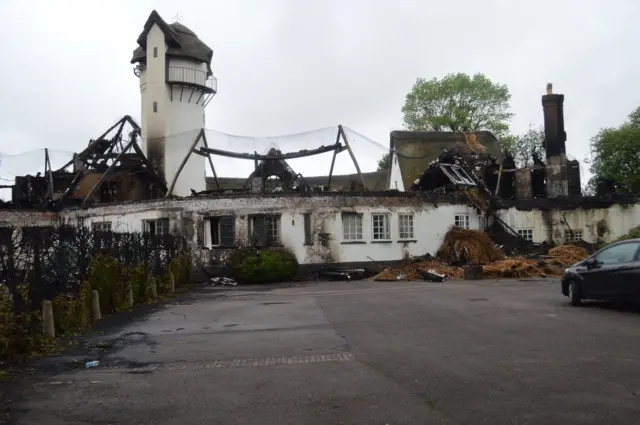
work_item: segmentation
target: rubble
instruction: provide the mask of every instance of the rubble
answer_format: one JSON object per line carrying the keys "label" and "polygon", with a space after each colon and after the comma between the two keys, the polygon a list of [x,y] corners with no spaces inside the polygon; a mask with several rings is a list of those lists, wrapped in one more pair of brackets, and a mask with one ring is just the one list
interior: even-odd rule
{"label": "rubble", "polygon": [[[442,260],[421,260],[407,263],[394,268],[388,268],[371,279],[377,281],[407,281],[428,280],[435,281],[491,278],[489,279],[506,278],[520,279],[526,278],[562,276],[565,268],[588,257],[588,253],[583,247],[572,245],[563,245],[549,249],[547,254],[532,254],[525,256],[501,257],[495,260],[487,262],[483,265],[474,265],[462,267],[447,264]],[[475,254],[477,258],[488,258],[500,251],[495,245],[487,244],[492,254],[477,250],[477,245],[473,245],[469,255]],[[454,263],[459,264],[460,260],[454,258]],[[483,232],[471,231],[481,234]],[[454,229],[457,231],[466,229]],[[444,276],[440,279],[438,275]]]}
{"label": "rubble", "polygon": [[481,231],[452,227],[445,235],[443,242],[437,254],[438,258],[452,265],[479,264],[479,265],[492,263],[505,257],[504,252],[492,241],[487,233]]}

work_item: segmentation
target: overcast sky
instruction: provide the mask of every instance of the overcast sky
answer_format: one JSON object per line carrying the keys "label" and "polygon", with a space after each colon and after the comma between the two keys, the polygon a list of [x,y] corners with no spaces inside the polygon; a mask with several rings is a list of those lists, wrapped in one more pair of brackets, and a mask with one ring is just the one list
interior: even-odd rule
{"label": "overcast sky", "polygon": [[78,151],[125,113],[140,118],[138,79],[134,76],[130,59],[145,21],[154,8],[170,23],[176,15],[215,51],[212,66],[218,81],[219,93],[207,107],[207,128],[240,135],[267,136],[300,132],[341,123],[387,146],[391,130],[402,128],[401,106],[416,78],[442,77],[450,72],[483,73],[496,82],[507,84],[512,94],[513,131],[517,133],[542,123],[541,98],[547,82],[553,82],[555,92],[565,94],[565,118],[569,153],[581,160],[588,154],[588,141],[601,127],[619,125],[640,102],[640,58],[637,46],[640,35],[640,1],[636,0],[450,0],[444,1],[422,0],[293,0],[69,1],[0,0],[2,51],[0,58],[0,152],[15,153],[43,147]]}

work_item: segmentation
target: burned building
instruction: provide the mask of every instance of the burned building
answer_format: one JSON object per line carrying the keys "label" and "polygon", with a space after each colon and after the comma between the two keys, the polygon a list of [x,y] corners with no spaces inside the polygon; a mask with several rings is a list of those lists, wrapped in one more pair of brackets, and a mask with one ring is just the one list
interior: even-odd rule
{"label": "burned building", "polygon": [[[534,158],[534,167],[519,169],[511,156],[501,151],[498,139],[489,132],[392,132],[390,136],[390,170],[363,173],[342,125],[336,128],[335,140],[291,153],[277,147],[261,152],[241,152],[226,150],[209,141],[204,130],[204,109],[217,92],[217,82],[211,69],[212,51],[187,27],[178,23],[168,24],[154,11],[143,27],[132,60],[141,91],[141,125],[127,116],[96,138],[63,167],[53,170],[48,160],[43,174],[15,178],[12,205],[0,211],[0,227],[17,224],[46,225],[62,220],[105,230],[181,234],[188,240],[197,258],[219,262],[235,249],[255,243],[288,247],[302,265],[384,263],[427,254],[435,254],[450,226],[481,230],[494,223],[523,238],[535,242],[583,239],[591,242],[612,240],[640,223],[640,209],[634,199],[625,200],[580,197],[579,163],[566,160],[563,96],[549,92],[542,97],[545,123],[545,158]],[[292,159],[313,157],[324,153],[332,157],[326,176],[309,176],[308,170],[292,167]],[[211,158],[252,164],[252,171],[241,177],[220,176]],[[339,154],[350,161],[356,173],[336,176],[333,167]],[[213,175],[206,178],[207,166]]]}

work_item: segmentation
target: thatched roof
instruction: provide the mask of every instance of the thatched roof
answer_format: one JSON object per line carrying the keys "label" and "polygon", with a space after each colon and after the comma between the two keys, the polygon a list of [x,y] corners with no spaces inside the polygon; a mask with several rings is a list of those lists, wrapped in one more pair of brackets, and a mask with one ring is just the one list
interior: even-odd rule
{"label": "thatched roof", "polygon": [[[432,161],[436,160],[443,150],[459,145],[467,145],[464,133],[460,132],[424,132],[402,131],[393,131],[390,135],[390,148],[395,150],[398,155],[398,162],[402,176],[404,186],[407,190],[422,173]],[[477,141],[487,148],[486,153],[498,158],[502,156],[497,138],[490,131],[479,131],[473,133]]]}
{"label": "thatched roof", "polygon": [[146,41],[147,35],[154,24],[158,25],[164,33],[168,46],[167,55],[171,57],[184,58],[192,59],[206,63],[210,72],[210,68],[213,52],[205,43],[201,41],[193,31],[179,22],[169,24],[161,18],[159,14],[154,10],[150,15],[137,41],[139,45],[134,51],[131,63],[142,62],[146,62]]}

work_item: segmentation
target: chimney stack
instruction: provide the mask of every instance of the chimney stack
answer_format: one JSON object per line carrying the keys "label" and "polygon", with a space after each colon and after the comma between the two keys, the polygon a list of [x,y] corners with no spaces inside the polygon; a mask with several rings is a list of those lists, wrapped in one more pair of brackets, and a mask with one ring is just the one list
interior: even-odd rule
{"label": "chimney stack", "polygon": [[545,138],[544,143],[546,155],[546,161],[547,197],[554,198],[568,196],[568,172],[566,156],[566,133],[564,127],[563,105],[564,99],[564,95],[560,94],[553,94],[551,82],[547,86],[547,94],[542,96],[542,102],[544,118],[544,124]]}

